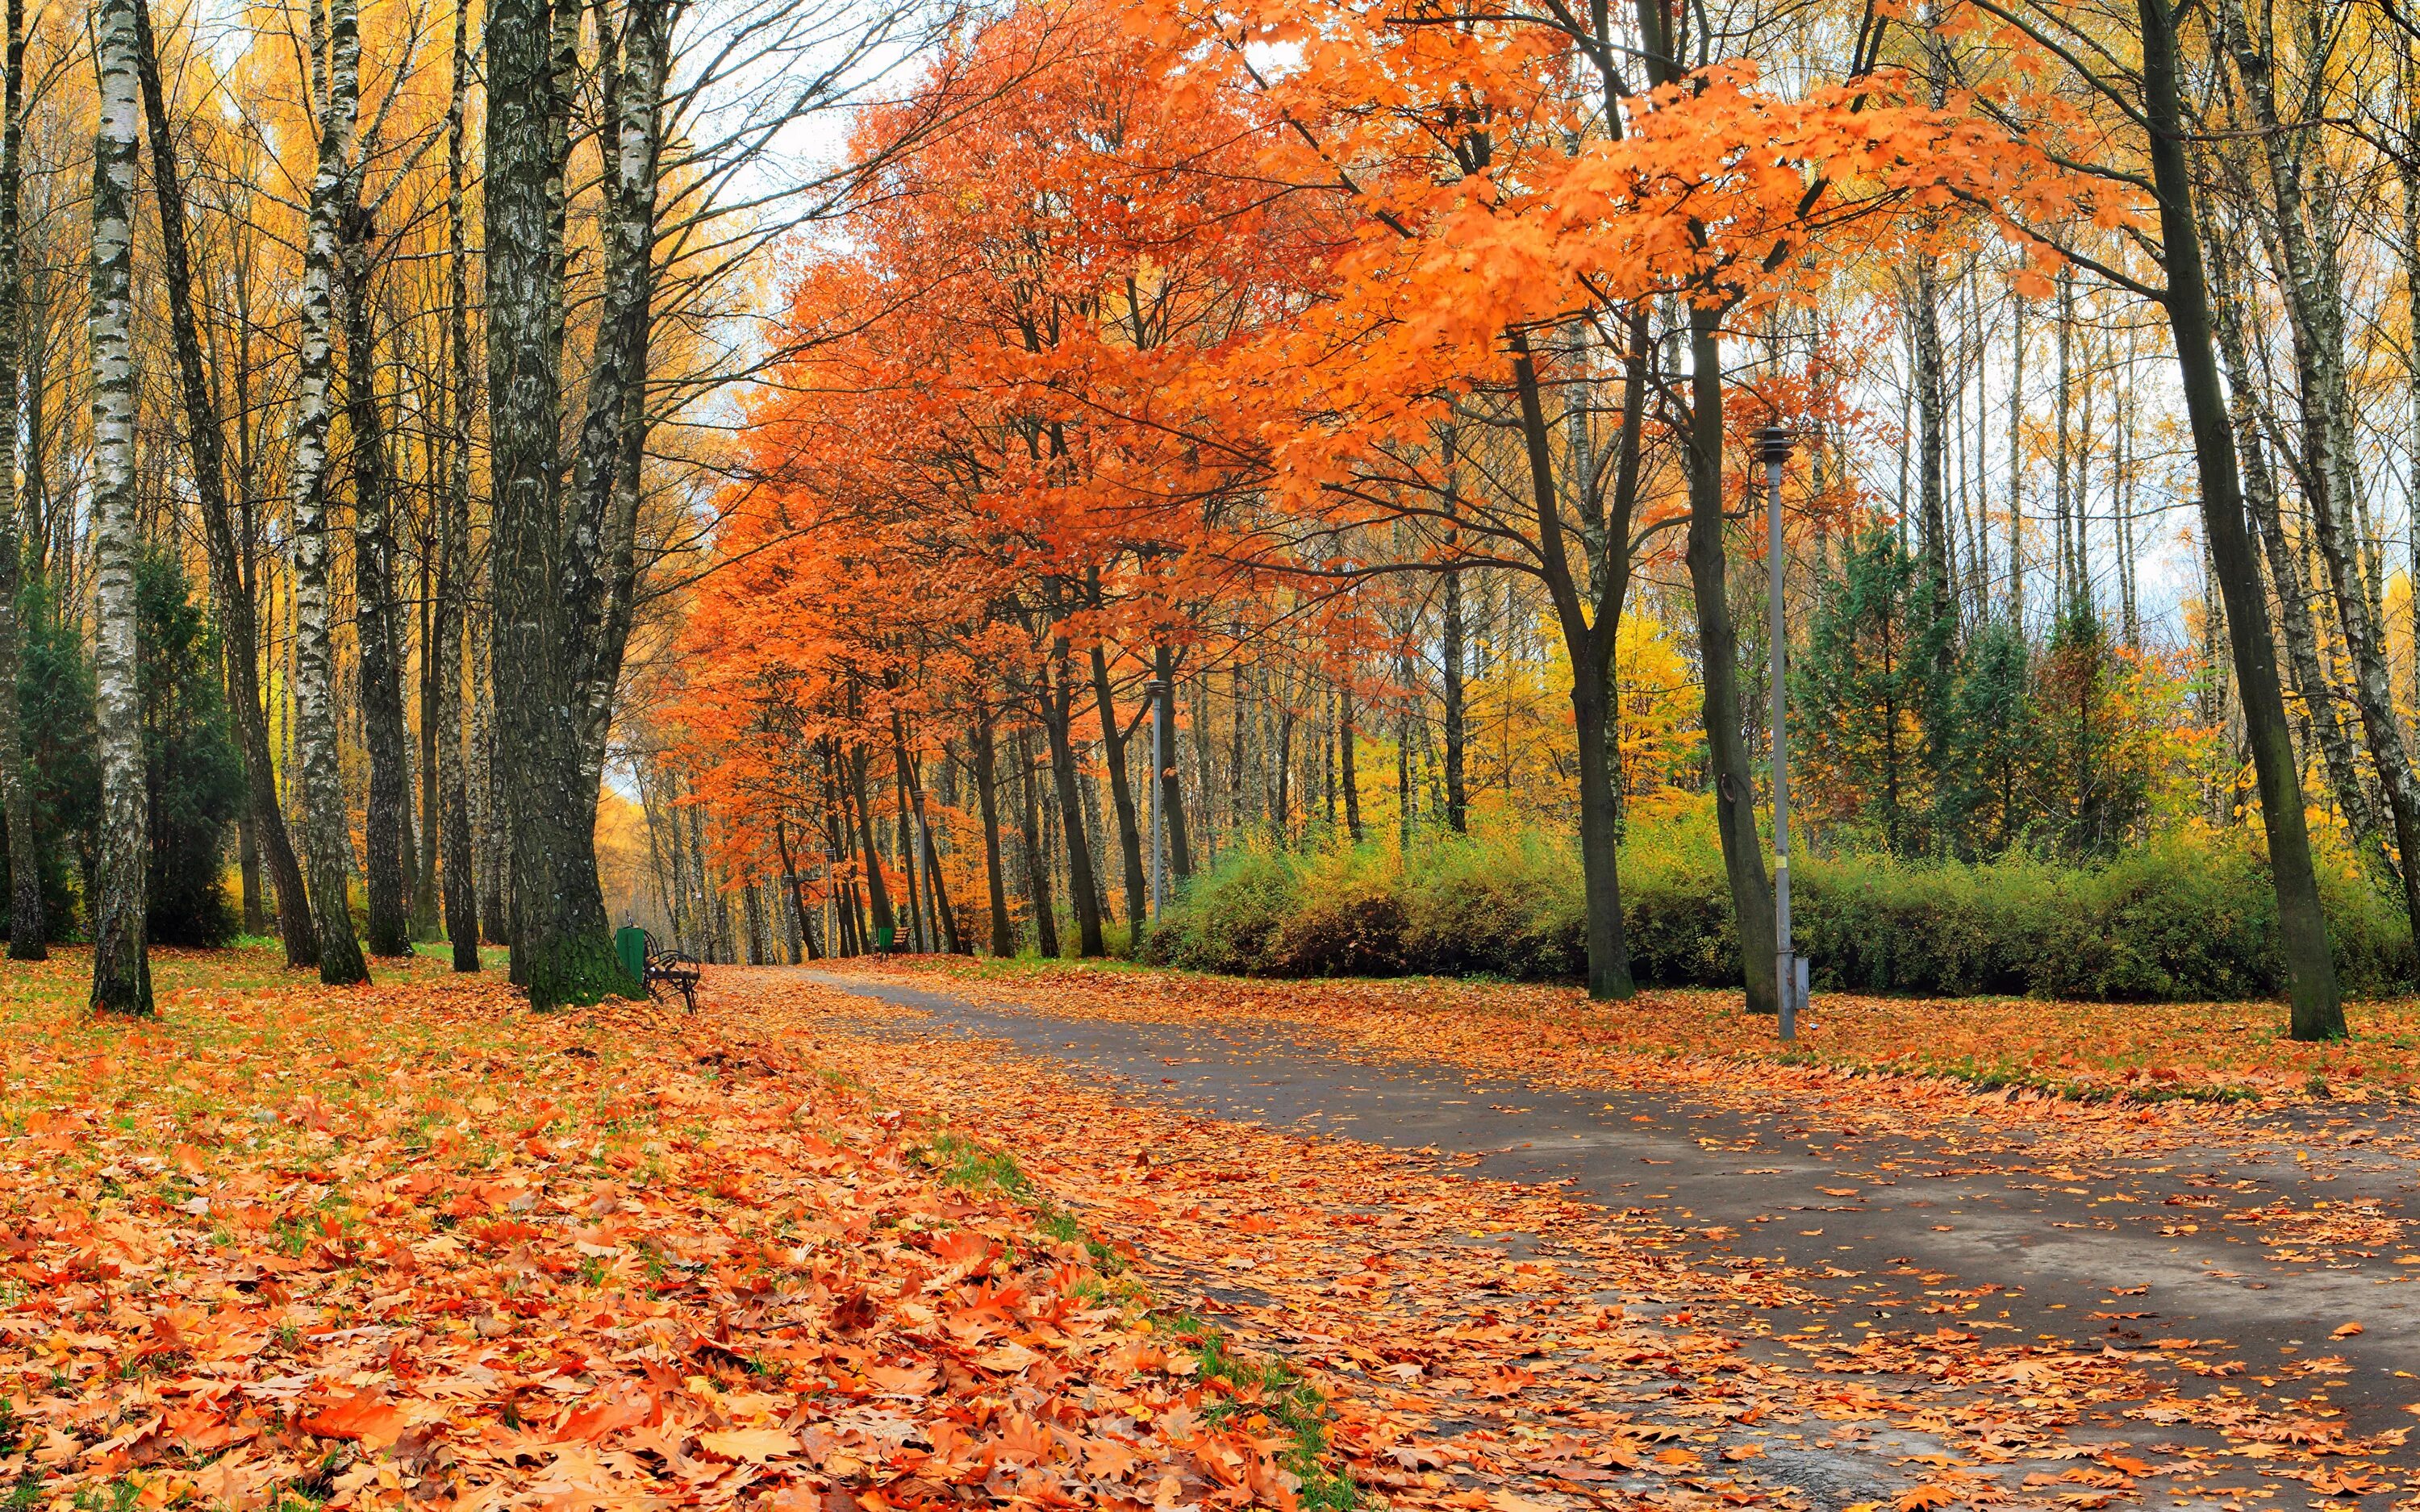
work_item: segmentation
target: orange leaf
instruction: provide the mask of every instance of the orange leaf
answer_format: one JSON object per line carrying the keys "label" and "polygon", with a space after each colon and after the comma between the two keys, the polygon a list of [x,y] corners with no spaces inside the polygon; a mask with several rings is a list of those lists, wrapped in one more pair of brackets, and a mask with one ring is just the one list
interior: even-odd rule
{"label": "orange leaf", "polygon": [[409,1427],[409,1417],[401,1407],[367,1391],[334,1401],[300,1419],[303,1430],[318,1437],[353,1440],[374,1448],[395,1442]]}

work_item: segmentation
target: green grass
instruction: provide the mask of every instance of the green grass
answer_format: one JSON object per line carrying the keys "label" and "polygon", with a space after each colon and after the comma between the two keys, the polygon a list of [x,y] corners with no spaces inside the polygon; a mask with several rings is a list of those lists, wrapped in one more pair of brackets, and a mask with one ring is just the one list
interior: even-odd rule
{"label": "green grass", "polygon": [[1277,1354],[1250,1355],[1238,1352],[1226,1334],[1189,1312],[1154,1318],[1154,1327],[1172,1335],[1195,1352],[1201,1381],[1221,1382],[1228,1394],[1205,1410],[1205,1418],[1216,1425],[1249,1412],[1259,1412],[1293,1441],[1280,1458],[1280,1465],[1300,1479],[1299,1504],[1325,1512],[1347,1512],[1356,1505],[1357,1492],[1348,1472],[1329,1469],[1326,1399]]}

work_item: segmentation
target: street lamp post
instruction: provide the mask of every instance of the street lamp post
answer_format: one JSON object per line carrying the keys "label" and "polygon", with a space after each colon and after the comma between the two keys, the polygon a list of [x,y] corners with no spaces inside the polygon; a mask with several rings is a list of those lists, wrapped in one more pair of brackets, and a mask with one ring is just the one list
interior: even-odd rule
{"label": "street lamp post", "polygon": [[1784,1042],[1795,1041],[1797,1014],[1804,1005],[1805,980],[1792,942],[1787,735],[1786,635],[1784,594],[1784,544],[1781,493],[1783,469],[1792,448],[1789,431],[1777,424],[1763,428],[1760,436],[1761,455],[1766,467],[1771,660],[1770,733],[1772,756],[1772,796],[1776,865],[1776,964],[1779,1038]]}

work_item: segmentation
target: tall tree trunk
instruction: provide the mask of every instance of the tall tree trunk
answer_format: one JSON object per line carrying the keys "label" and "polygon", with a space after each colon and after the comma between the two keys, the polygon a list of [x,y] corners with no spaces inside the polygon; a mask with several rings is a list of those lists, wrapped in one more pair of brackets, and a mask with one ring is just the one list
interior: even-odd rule
{"label": "tall tree trunk", "polygon": [[479,801],[473,822],[477,860],[475,872],[480,938],[489,945],[509,945],[510,833],[503,775],[498,759],[493,701],[491,617],[466,582],[464,605],[472,694],[471,747],[473,767],[466,783]]}
{"label": "tall tree trunk", "polygon": [[2024,620],[2024,566],[2023,548],[2024,495],[2023,439],[2024,357],[2024,299],[2011,291],[2011,374],[2008,435],[2009,481],[2009,487],[2008,549],[2009,567],[2009,605],[2010,625],[2022,632]]}
{"label": "tall tree trunk", "polygon": [[2225,243],[2212,227],[2204,237],[2223,253],[2210,282],[2214,336],[2227,379],[2231,429],[2241,466],[2240,477],[2279,601],[2279,625],[2294,680],[2308,714],[2312,739],[2319,748],[2330,786],[2358,854],[2374,863],[2387,860],[2377,813],[2337,705],[2337,695],[2320,659],[2308,584],[2293,544],[2285,531],[2275,480],[2268,461],[2241,304],[2226,275]]}
{"label": "tall tree trunk", "polygon": [[[1349,672],[1340,685],[1340,780],[1343,790],[1345,821],[1349,836],[1356,845],[1362,843],[1365,838],[1359,801],[1357,759],[1357,731],[1353,695],[1352,679]],[[1171,775],[1168,784],[1172,790],[1174,782]]]}
{"label": "tall tree trunk", "polygon": [[1192,874],[1190,844],[1178,749],[1179,741],[1174,722],[1175,687],[1171,654],[1165,644],[1155,647],[1155,675],[1166,689],[1169,712],[1167,747],[1157,755],[1160,807],[1164,819],[1170,871],[1180,891]]}
{"label": "tall tree trunk", "polygon": [[274,766],[258,678],[258,635],[253,590],[242,563],[250,529],[239,532],[227,488],[225,432],[205,377],[200,330],[194,303],[181,169],[169,121],[147,6],[135,3],[138,79],[147,120],[155,194],[162,230],[163,265],[187,445],[225,655],[232,721],[245,772],[249,823],[276,892],[280,932],[289,967],[316,966],[319,948],[302,872],[278,799]]}
{"label": "tall tree trunk", "polygon": [[445,341],[448,362],[445,493],[442,512],[433,642],[437,717],[435,778],[442,809],[442,852],[444,927],[457,973],[480,969],[478,905],[468,779],[462,747],[462,662],[469,613],[471,533],[471,419],[473,399],[464,186],[466,175],[465,120],[468,82],[468,5],[456,5],[447,117],[448,321]]}
{"label": "tall tree trunk", "polygon": [[2355,499],[2353,409],[2343,339],[2344,291],[2337,257],[2330,239],[2306,224],[2305,167],[2298,134],[2290,137],[2276,111],[2268,36],[2255,40],[2235,0],[2227,0],[2220,12],[2257,131],[2273,197],[2273,233],[2285,274],[2284,303],[2291,329],[2303,422],[2303,455],[2315,535],[2325,564],[2351,670],[2354,702],[2393,822],[2406,908],[2416,937],[2420,937],[2420,780],[2395,706],[2384,633],[2372,594]]}
{"label": "tall tree trunk", "polygon": [[1447,825],[1457,834],[1466,832],[1467,821],[1466,671],[1466,641],[1459,571],[1447,571],[1442,586],[1440,653],[1442,667],[1445,806]]}
{"label": "tall tree trunk", "polygon": [[2345,1026],[2312,859],[2299,776],[2276,667],[2267,605],[2247,532],[2224,391],[2212,347],[2211,315],[2185,136],[2173,18],[2164,0],[2137,0],[2147,134],[2167,274],[2164,301],[2192,430],[2206,532],[2225,603],[2248,742],[2253,747],[2291,1004],[2290,1031],[2298,1041],[2341,1038]]}
{"label": "tall tree trunk", "polygon": [[998,807],[995,737],[990,709],[979,707],[970,739],[974,779],[983,830],[992,956],[1002,958],[1016,955],[1016,947],[1008,903],[1001,849]]}
{"label": "tall tree trunk", "polygon": [[1099,896],[1070,731],[1074,695],[1067,645],[1063,640],[1056,643],[1053,658],[1055,677],[1047,671],[1037,701],[1048,745],[1069,868],[1069,884],[1078,928],[1078,954],[1090,960],[1106,954]]}
{"label": "tall tree trunk", "polygon": [[[671,8],[662,0],[628,0],[618,38],[618,57],[611,46],[601,67],[604,108],[611,132],[603,188],[603,300],[588,374],[584,414],[575,454],[569,598],[577,611],[580,740],[583,788],[595,797],[635,607],[639,577],[637,536],[648,416],[646,401],[661,120],[671,46]],[[577,0],[554,0],[576,9]]]}
{"label": "tall tree trunk", "polygon": [[777,818],[775,837],[782,866],[782,881],[784,904],[784,929],[791,964],[799,964],[802,944],[806,960],[818,960],[820,953],[813,925],[804,904],[801,882],[788,839],[785,820]]}
{"label": "tall tree trunk", "polygon": [[490,476],[493,497],[489,568],[494,618],[490,648],[498,728],[497,754],[509,822],[513,976],[540,1010],[640,993],[615,954],[594,857],[597,789],[588,777],[582,736],[594,639],[581,634],[593,605],[580,595],[597,579],[599,543],[563,535],[559,437],[562,393],[564,152],[554,118],[571,81],[557,76],[556,41],[569,11],[569,35],[578,36],[574,0],[490,0],[484,29],[488,90],[485,194]]}
{"label": "tall tree trunk", "polygon": [[1103,733],[1102,749],[1109,779],[1125,875],[1125,905],[1130,949],[1140,947],[1144,932],[1149,884],[1144,867],[1141,838],[1133,789],[1128,779],[1125,740],[1120,728],[1104,643],[1096,640],[1091,649],[1090,659],[1094,700]]}
{"label": "tall tree trunk", "polygon": [[23,640],[19,619],[25,552],[18,491],[16,415],[22,320],[23,248],[20,223],[23,97],[23,0],[7,0],[5,85],[0,86],[0,393],[8,402],[8,423],[0,425],[0,813],[7,825],[10,872],[8,959],[26,962],[47,959],[40,853],[35,827],[31,774],[22,733],[19,698]]}
{"label": "tall tree trunk", "polygon": [[371,298],[367,213],[359,203],[359,178],[349,175],[339,215],[341,232],[339,255],[346,347],[346,404],[355,501],[353,563],[363,720],[369,770],[365,822],[366,944],[373,956],[402,957],[411,954],[408,736],[404,706],[400,611],[394,580],[396,536],[384,415],[377,393],[375,321]]}
{"label": "tall tree trunk", "polygon": [[97,14],[96,57],[100,75],[100,113],[94,146],[89,316],[93,438],[92,480],[96,569],[95,684],[101,780],[100,852],[92,914],[93,968],[90,1003],[98,1011],[144,1015],[154,1011],[147,946],[147,802],[138,670],[136,570],[142,548],[135,482],[135,354],[133,349],[132,270],[139,102],[135,0],[101,0]]}
{"label": "tall tree trunk", "polygon": [[1726,588],[1722,480],[1723,397],[1716,313],[1691,309],[1692,403],[1688,478],[1691,511],[1685,553],[1696,608],[1703,677],[1703,718],[1716,794],[1718,829],[1737,929],[1748,1011],[1759,1013],[1778,1011],[1774,903],[1757,828],[1752,760],[1741,729],[1737,680],[1737,643]]}
{"label": "tall tree trunk", "polygon": [[1608,541],[1607,549],[1617,553],[1592,619],[1581,604],[1581,578],[1574,572],[1568,556],[1540,382],[1527,335],[1516,331],[1512,337],[1512,365],[1531,488],[1530,505],[1538,523],[1541,563],[1574,670],[1573,691],[1581,802],[1580,836],[1590,995],[1594,1000],[1625,1000],[1635,994],[1621,901],[1616,815],[1607,747],[1611,647],[1626,587],[1627,551]]}
{"label": "tall tree trunk", "polygon": [[[305,233],[294,427],[289,455],[289,493],[295,547],[295,689],[305,833],[311,871],[309,889],[323,983],[349,984],[368,980],[349,915],[347,817],[340,779],[329,576],[328,472],[335,282],[343,208],[349,202],[350,159],[358,106],[359,31],[356,0],[333,0],[327,16],[329,67],[320,117],[318,149]],[[383,842],[375,830],[367,841],[374,849]]]}
{"label": "tall tree trunk", "polygon": [[877,945],[882,933],[892,932],[895,940],[896,920],[874,831],[865,753],[861,747],[852,748],[845,759],[850,781],[849,796],[855,804],[858,843],[865,875],[866,891]]}
{"label": "tall tree trunk", "polygon": [[1019,780],[1021,843],[1027,872],[1029,899],[1036,921],[1037,951],[1046,959],[1057,959],[1061,954],[1047,858],[1041,833],[1040,804],[1033,775],[1034,761],[1028,732],[1020,726],[1016,734],[1014,753]]}

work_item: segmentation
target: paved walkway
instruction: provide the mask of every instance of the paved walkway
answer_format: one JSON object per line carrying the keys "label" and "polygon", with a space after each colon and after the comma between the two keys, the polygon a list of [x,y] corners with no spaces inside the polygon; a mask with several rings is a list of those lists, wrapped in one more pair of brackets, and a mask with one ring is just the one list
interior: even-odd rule
{"label": "paved walkway", "polygon": [[[1373,1064],[1282,1025],[1254,1030],[1069,1017],[831,971],[814,980],[928,1014],[935,1026],[1047,1057],[1128,1098],[1144,1094],[1200,1114],[1432,1152],[1478,1176],[1554,1184],[1614,1211],[1650,1214],[1683,1232],[1710,1265],[1750,1256],[1795,1267],[1822,1295],[1833,1340],[1947,1321],[2003,1342],[2062,1341],[2078,1350],[2133,1352],[2153,1375],[2175,1375],[2184,1396],[2229,1393],[2343,1410],[2355,1434],[2411,1426],[2420,1370],[2420,1230],[2404,1243],[2398,1227],[2414,1213],[2420,1165],[2374,1146],[2377,1132],[2410,1134],[2409,1125],[2303,1112],[2272,1119],[2255,1147],[2070,1169],[1995,1131],[1947,1127],[1922,1136],[1879,1136],[1842,1129],[1787,1103],[1753,1114],[1657,1092],[1558,1089],[1475,1077],[1455,1067],[1412,1061]],[[1776,1331],[1799,1329],[1801,1319],[1775,1315]]]}

